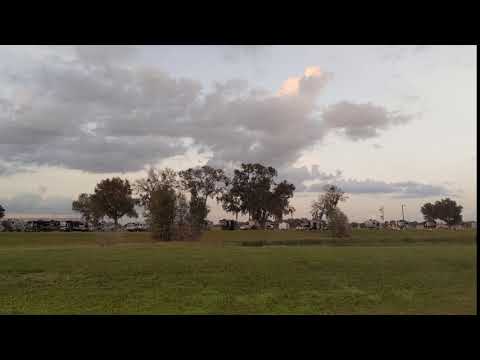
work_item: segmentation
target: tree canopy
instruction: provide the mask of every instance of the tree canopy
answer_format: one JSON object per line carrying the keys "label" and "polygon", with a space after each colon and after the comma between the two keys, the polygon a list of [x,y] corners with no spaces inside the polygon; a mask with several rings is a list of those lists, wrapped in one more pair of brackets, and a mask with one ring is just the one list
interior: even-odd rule
{"label": "tree canopy", "polygon": [[128,180],[123,180],[118,177],[114,177],[111,179],[105,179],[96,185],[94,193],[91,198],[94,203],[96,208],[100,214],[104,215],[114,220],[115,225],[117,225],[120,218],[126,215],[130,217],[138,217],[134,207],[136,203],[135,199],[132,196],[132,190]]}
{"label": "tree canopy", "polygon": [[435,202],[434,204],[428,203],[424,204],[421,208],[421,211],[424,216],[425,220],[429,221],[433,221],[437,219],[444,221],[449,226],[461,223],[462,221],[462,217],[461,213],[463,209],[462,205],[457,205],[457,203],[449,198],[445,198]]}
{"label": "tree canopy", "polygon": [[1,219],[3,218],[5,214],[5,210],[1,204],[0,205],[0,219]]}
{"label": "tree canopy", "polygon": [[83,193],[79,195],[78,199],[72,202],[72,210],[79,212],[84,220],[88,225],[92,224],[93,225],[97,225],[99,221],[103,216],[101,209],[99,209],[97,205],[93,200],[92,195],[87,194]]}
{"label": "tree canopy", "polygon": [[339,202],[345,202],[348,198],[342,189],[335,185],[328,184],[324,186],[325,194],[320,194],[318,200],[313,202],[311,212],[313,218],[317,220],[321,220],[325,214],[327,218],[335,211]]}
{"label": "tree canopy", "polygon": [[284,181],[278,184],[274,181],[278,171],[272,167],[266,167],[257,163],[255,164],[241,164],[241,169],[235,169],[230,188],[229,193],[224,200],[224,208],[234,209],[235,213],[239,210],[242,214],[248,214],[251,219],[257,221],[263,228],[268,219],[272,216],[281,221],[283,215],[294,211],[293,207],[290,207],[289,201],[293,194],[295,186]]}

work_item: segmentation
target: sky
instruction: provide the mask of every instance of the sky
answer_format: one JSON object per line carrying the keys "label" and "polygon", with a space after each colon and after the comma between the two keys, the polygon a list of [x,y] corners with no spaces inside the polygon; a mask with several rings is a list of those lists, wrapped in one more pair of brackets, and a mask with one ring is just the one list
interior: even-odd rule
{"label": "sky", "polygon": [[[93,193],[96,182],[116,175],[133,181],[145,176],[149,167],[181,169],[207,164],[229,170],[244,162],[256,162],[276,167],[280,180],[292,181],[297,188],[291,204],[296,208],[295,217],[309,217],[311,205],[327,183],[339,185],[349,196],[340,206],[352,222],[379,217],[379,207],[385,207],[385,219],[400,219],[403,203],[407,220],[422,220],[420,208],[423,203],[449,197],[464,206],[464,220],[476,220],[476,96],[476,46],[402,45],[366,46],[252,46],[0,46],[0,203],[6,208],[8,217],[68,216],[72,214],[71,203],[81,192]],[[229,216],[212,200],[209,218],[214,221]]]}

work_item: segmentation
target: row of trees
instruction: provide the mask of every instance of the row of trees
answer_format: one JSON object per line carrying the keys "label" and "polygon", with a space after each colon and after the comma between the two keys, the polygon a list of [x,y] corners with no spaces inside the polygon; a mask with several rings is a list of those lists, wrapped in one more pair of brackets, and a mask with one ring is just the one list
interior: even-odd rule
{"label": "row of trees", "polygon": [[282,221],[284,215],[293,213],[295,209],[289,203],[296,187],[286,181],[276,182],[277,172],[273,167],[266,167],[260,164],[242,164],[240,169],[235,169],[232,177],[227,176],[223,170],[207,166],[192,168],[178,172],[168,168],[161,170],[150,169],[146,178],[140,179],[131,186],[128,180],[116,178],[102,180],[96,187],[93,194],[81,194],[77,200],[73,202],[72,209],[80,212],[87,223],[95,225],[105,216],[114,220],[115,225],[122,216],[138,217],[135,205],[143,207],[146,220],[151,226],[155,237],[164,240],[183,238],[197,238],[204,226],[209,210],[207,203],[209,198],[221,203],[224,210],[233,214],[238,218],[239,214],[247,215],[264,229],[267,220],[273,218],[278,222]]}

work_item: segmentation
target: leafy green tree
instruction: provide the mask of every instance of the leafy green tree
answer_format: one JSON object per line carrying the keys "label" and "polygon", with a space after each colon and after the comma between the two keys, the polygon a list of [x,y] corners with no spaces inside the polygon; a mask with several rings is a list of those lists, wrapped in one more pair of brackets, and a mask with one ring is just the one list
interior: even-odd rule
{"label": "leafy green tree", "polygon": [[349,237],[351,234],[351,227],[348,218],[339,208],[335,208],[329,212],[328,221],[328,228],[334,237]]}
{"label": "leafy green tree", "polygon": [[428,203],[424,204],[421,208],[421,211],[424,216],[425,220],[429,221],[433,221],[439,219],[443,221],[450,226],[461,223],[463,218],[461,214],[463,209],[462,205],[457,205],[457,203],[449,198],[445,198],[435,202],[434,204]]}
{"label": "leafy green tree", "polygon": [[285,180],[280,183],[276,185],[273,191],[271,199],[271,213],[275,218],[277,222],[281,222],[283,219],[283,215],[293,214],[295,210],[292,206],[289,205],[289,202],[292,197],[296,187],[292,184],[287,183]]}
{"label": "leafy green tree", "polygon": [[137,180],[133,185],[133,189],[135,193],[139,197],[138,201],[139,205],[143,206],[145,213],[145,217],[148,218],[149,203],[152,196],[153,192],[161,186],[166,186],[173,189],[177,189],[178,185],[177,175],[175,171],[169,168],[167,168],[160,170],[155,170],[154,168],[150,168],[147,177]]}
{"label": "leafy green tree", "polygon": [[206,205],[208,198],[215,198],[219,200],[227,185],[229,180],[222,169],[217,169],[206,165],[198,168],[191,168],[179,172],[180,184],[181,189],[189,192],[192,198],[202,199]]}
{"label": "leafy green tree", "polygon": [[90,197],[93,202],[95,209],[97,209],[98,213],[113,219],[116,226],[118,225],[118,219],[124,216],[135,217],[139,217],[134,208],[136,201],[132,196],[132,190],[128,180],[123,180],[118,177],[114,177],[111,179],[105,179],[96,185],[94,194]]}
{"label": "leafy green tree", "polygon": [[258,222],[263,229],[267,221],[272,215],[280,219],[282,215],[290,212],[294,210],[289,204],[289,199],[293,196],[294,186],[284,181],[277,185],[274,180],[278,172],[272,167],[267,167],[257,163],[255,164],[241,164],[241,169],[235,169],[231,184],[230,195],[238,203],[241,214],[248,214],[251,219]]}
{"label": "leafy green tree", "polygon": [[338,203],[346,201],[348,198],[345,193],[342,189],[335,185],[328,184],[324,186],[325,193],[320,195],[319,196],[318,200],[313,202],[311,211],[312,217],[316,220],[321,221],[324,215],[328,218],[337,207]]}
{"label": "leafy green tree", "polygon": [[207,165],[197,168],[191,168],[179,172],[180,184],[181,189],[190,193],[190,203],[189,207],[192,232],[193,237],[198,237],[201,231],[205,228],[206,220],[209,210],[207,203],[208,198],[214,198],[218,201],[220,201],[229,182],[228,178],[224,173],[222,169],[216,169]]}
{"label": "leafy green tree", "polygon": [[235,214],[236,221],[238,221],[238,215],[241,211],[241,197],[236,194],[234,194],[230,189],[227,191],[221,196],[220,201],[222,205],[222,207],[226,212]]}
{"label": "leafy green tree", "polygon": [[209,210],[203,198],[195,197],[191,197],[189,207],[189,218],[191,229],[191,233],[192,239],[198,239],[203,231],[206,227],[206,220]]}
{"label": "leafy green tree", "polygon": [[435,205],[431,203],[426,203],[421,207],[421,211],[426,221],[434,221],[437,217],[436,213],[435,212]]}
{"label": "leafy green tree", "polygon": [[463,207],[459,205],[454,201],[448,198],[435,202],[435,213],[436,217],[451,226],[456,224],[460,224],[462,221],[462,216],[461,214]]}
{"label": "leafy green tree", "polygon": [[97,207],[95,202],[93,200],[91,195],[84,193],[79,195],[78,199],[72,202],[72,210],[79,212],[82,216],[83,220],[87,223],[87,227],[91,225],[96,226],[99,224],[100,220],[103,216],[101,210]]}
{"label": "leafy green tree", "polygon": [[149,217],[153,238],[165,241],[169,241],[174,240],[174,227],[173,227],[176,214],[176,199],[177,199],[175,191],[171,187],[165,186],[160,186],[152,192],[148,203]]}
{"label": "leafy green tree", "polygon": [[2,219],[5,215],[5,210],[2,206],[1,204],[0,207],[0,219]]}

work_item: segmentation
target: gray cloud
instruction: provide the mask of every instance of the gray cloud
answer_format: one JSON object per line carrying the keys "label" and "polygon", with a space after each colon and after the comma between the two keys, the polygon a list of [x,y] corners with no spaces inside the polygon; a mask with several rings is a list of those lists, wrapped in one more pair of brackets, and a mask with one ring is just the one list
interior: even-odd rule
{"label": "gray cloud", "polygon": [[[438,185],[425,184],[412,181],[400,182],[394,182],[390,183],[381,181],[377,181],[369,179],[362,181],[351,179],[336,179],[332,183],[342,188],[346,193],[355,194],[387,194],[397,198],[421,198],[435,196],[441,196],[452,195],[448,189],[442,186]],[[308,189],[309,192],[323,192],[323,187],[327,182],[312,184]]]}
{"label": "gray cloud", "polygon": [[222,50],[224,59],[228,62],[236,62],[241,60],[247,58],[251,59],[255,61],[257,57],[261,55],[268,54],[271,47],[270,45],[231,45],[227,46],[221,46],[220,49]]}
{"label": "gray cloud", "polygon": [[345,101],[329,106],[323,113],[323,117],[326,127],[333,129],[341,129],[347,137],[354,141],[376,137],[379,135],[378,131],[387,129],[392,126],[406,123],[412,119],[412,116],[403,114],[396,112],[390,112],[384,107],[369,103],[363,104],[358,104]]}
{"label": "gray cloud", "polygon": [[213,91],[206,93],[199,82],[190,79],[174,78],[158,69],[141,66],[124,66],[123,62],[136,58],[136,49],[128,47],[77,47],[75,61],[57,57],[48,57],[35,63],[33,72],[13,74],[14,82],[4,84],[12,88],[11,96],[0,97],[0,161],[28,165],[51,165],[99,173],[136,171],[167,157],[184,154],[189,147],[196,146],[200,152],[214,154],[210,161],[220,163],[262,162],[287,170],[298,159],[301,153],[322,140],[329,131],[340,128],[352,141],[377,136],[379,131],[408,122],[409,116],[390,112],[382,106],[344,102],[328,107],[323,114],[317,110],[316,100],[332,78],[331,74],[309,68],[310,73],[298,78],[298,90],[286,95],[273,94],[261,89],[252,88],[244,80],[236,79],[216,84]]}
{"label": "gray cloud", "polygon": [[101,65],[116,63],[131,59],[137,54],[137,46],[117,45],[77,45],[74,49],[79,60],[87,64],[96,66]]}

